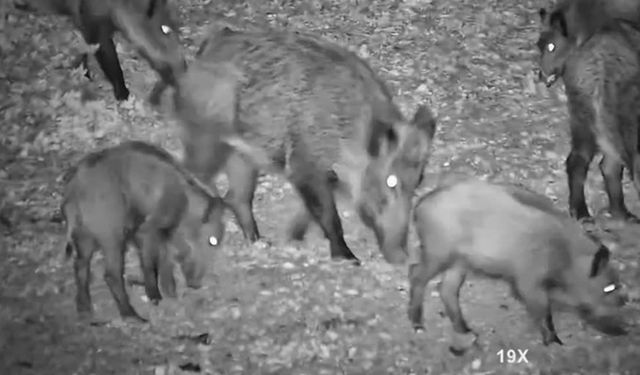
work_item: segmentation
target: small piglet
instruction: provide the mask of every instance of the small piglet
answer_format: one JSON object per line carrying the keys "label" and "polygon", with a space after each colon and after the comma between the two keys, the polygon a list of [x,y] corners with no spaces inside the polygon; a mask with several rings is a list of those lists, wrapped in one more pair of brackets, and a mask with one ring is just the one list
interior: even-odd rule
{"label": "small piglet", "polygon": [[103,249],[105,272],[104,277],[122,317],[145,322],[131,306],[124,284],[124,256],[128,244],[134,245],[139,251],[146,295],[156,305],[161,298],[158,281],[167,297],[176,298],[176,286],[173,273],[174,257],[180,264],[188,286],[199,289],[206,269],[203,252],[221,243],[224,230],[222,219],[225,205],[221,198],[214,195],[207,186],[184,169],[168,152],[154,145],[138,141],[130,141],[89,154],[66,173],[64,198],[61,209],[65,219],[67,230],[67,255],[76,254],[74,266],[77,289],[76,304],[80,317],[84,319],[92,317],[92,305],[89,291],[91,258],[97,249]]}
{"label": "small piglet", "polygon": [[[556,210],[547,198],[512,186],[493,184],[476,180],[458,180],[444,183],[418,200],[414,218],[421,245],[411,256],[409,271],[410,287],[409,318],[416,332],[423,329],[423,301],[426,285],[433,278],[443,272],[440,295],[455,332],[461,334],[472,333],[461,313],[459,302],[459,291],[469,271],[488,277],[507,281],[511,286],[515,296],[522,301],[541,332],[544,345],[562,343],[558,337],[552,320],[551,303],[563,305],[576,313],[590,325],[609,335],[627,334],[618,310],[626,301],[621,291],[616,271],[609,264],[610,252],[605,246],[595,243],[572,218]],[[460,355],[465,349],[452,346],[450,351]]]}

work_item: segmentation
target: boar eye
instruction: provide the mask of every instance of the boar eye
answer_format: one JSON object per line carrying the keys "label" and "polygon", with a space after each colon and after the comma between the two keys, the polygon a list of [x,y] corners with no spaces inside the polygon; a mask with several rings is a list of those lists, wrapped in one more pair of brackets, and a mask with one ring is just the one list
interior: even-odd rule
{"label": "boar eye", "polygon": [[219,242],[216,236],[210,236],[208,240],[208,241],[211,246],[217,246]]}
{"label": "boar eye", "polygon": [[546,47],[547,51],[550,53],[554,52],[556,48],[556,45],[553,43],[548,43]]}
{"label": "boar eye", "polygon": [[172,32],[172,31],[171,27],[170,27],[166,25],[161,25],[161,31],[166,35]]}
{"label": "boar eye", "polygon": [[386,180],[386,183],[389,188],[394,188],[397,186],[398,182],[397,176],[393,174],[392,174],[388,176]]}
{"label": "boar eye", "polygon": [[614,284],[609,284],[603,288],[603,290],[605,293],[609,293],[613,292],[616,288],[616,285]]}

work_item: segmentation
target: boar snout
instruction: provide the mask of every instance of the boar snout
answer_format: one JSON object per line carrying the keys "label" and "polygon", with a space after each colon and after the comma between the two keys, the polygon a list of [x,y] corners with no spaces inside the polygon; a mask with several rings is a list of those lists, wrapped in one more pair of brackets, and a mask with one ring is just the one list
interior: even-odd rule
{"label": "boar snout", "polygon": [[578,310],[584,321],[597,330],[607,335],[616,336],[624,335],[628,334],[627,324],[620,314],[619,312],[614,311],[610,308],[604,309],[604,311],[597,311],[587,306],[580,306]]}
{"label": "boar snout", "polygon": [[615,336],[627,335],[629,332],[624,321],[620,317],[614,316],[602,316],[598,317],[592,317],[586,320],[587,322],[599,331],[608,335]]}
{"label": "boar snout", "polygon": [[407,243],[407,239],[409,223],[409,210],[410,212],[409,202],[401,201],[396,201],[394,205],[389,205],[374,221],[373,225],[371,225],[376,237],[380,251],[387,262],[391,264],[402,264],[408,259]]}

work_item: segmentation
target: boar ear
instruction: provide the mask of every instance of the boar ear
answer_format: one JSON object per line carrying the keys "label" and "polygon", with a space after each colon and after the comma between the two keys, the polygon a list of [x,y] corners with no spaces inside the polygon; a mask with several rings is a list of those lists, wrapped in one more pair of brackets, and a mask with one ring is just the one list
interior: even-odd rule
{"label": "boar ear", "polygon": [[431,148],[431,144],[436,130],[436,121],[431,111],[425,106],[420,106],[416,112],[410,126],[405,126],[398,130],[403,155],[405,159],[415,161],[421,163],[426,162]]}
{"label": "boar ear", "polygon": [[546,18],[548,14],[547,10],[544,8],[540,8],[539,11],[538,11],[541,23],[545,24]]}
{"label": "boar ear", "polygon": [[601,270],[608,264],[610,257],[610,251],[605,245],[600,245],[598,250],[593,257],[590,274],[590,277],[594,277],[598,275]]}
{"label": "boar ear", "polygon": [[413,125],[423,132],[426,137],[431,141],[435,133],[436,127],[436,121],[435,117],[429,108],[425,105],[421,105],[417,110],[414,116],[412,121]]}
{"label": "boar ear", "polygon": [[[202,223],[208,223],[211,219],[214,213],[221,216],[225,209],[230,208],[226,201],[221,197],[209,197],[207,205],[203,213],[203,216],[201,220]],[[216,219],[222,219],[217,217]]]}
{"label": "boar ear", "polygon": [[549,21],[551,28],[555,30],[560,32],[563,37],[568,37],[568,31],[567,22],[564,13],[560,11],[554,11],[549,17]]}
{"label": "boar ear", "polygon": [[397,149],[399,142],[399,135],[400,137],[399,130],[401,129],[396,129],[392,127],[387,129],[379,141],[379,155],[390,155],[393,151]]}
{"label": "boar ear", "polygon": [[149,4],[147,9],[146,14],[148,18],[153,18],[153,16],[163,8],[167,8],[167,0],[149,0]]}

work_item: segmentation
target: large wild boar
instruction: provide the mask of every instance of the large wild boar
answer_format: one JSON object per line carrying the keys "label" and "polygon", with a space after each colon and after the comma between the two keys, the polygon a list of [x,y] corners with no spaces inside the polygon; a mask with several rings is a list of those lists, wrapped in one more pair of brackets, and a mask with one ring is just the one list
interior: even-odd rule
{"label": "large wild boar", "polygon": [[[315,37],[298,33],[274,31],[235,31],[225,28],[210,34],[202,44],[194,62],[179,80],[174,95],[174,107],[182,125],[186,165],[205,180],[219,173],[228,161],[236,166],[225,168],[231,182],[231,193],[225,199],[236,213],[247,238],[259,237],[251,207],[257,168],[270,168],[284,173],[302,198],[310,215],[319,225],[329,241],[332,258],[357,259],[344,241],[342,227],[335,205],[334,192],[336,179],[348,185],[357,210],[364,223],[372,229],[385,257],[398,257],[397,248],[405,249],[412,196],[422,177],[436,125],[433,115],[426,107],[419,107],[411,121],[407,121],[394,103],[387,87],[366,62],[346,49]],[[139,49],[156,50],[153,44],[140,40]]]}
{"label": "large wild boar", "polygon": [[640,26],[640,0],[559,0],[552,9],[550,13],[560,12],[564,15],[569,38],[574,45],[580,46],[590,38],[591,36],[610,23],[622,21],[634,23]]}
{"label": "large wild boar", "polygon": [[639,142],[640,110],[637,104],[640,100],[640,30],[636,25],[623,21],[610,22],[604,25],[578,46],[569,28],[565,12],[557,10],[550,13],[541,8],[540,14],[544,28],[537,43],[540,53],[540,77],[549,87],[559,78],[563,79],[568,100],[571,138],[571,151],[566,160],[569,189],[569,202],[571,214],[578,219],[589,218],[590,214],[585,201],[584,184],[590,164],[598,150],[603,154],[600,169],[605,181],[605,187],[609,201],[609,211],[613,218],[637,221],[636,217],[629,212],[625,204],[622,187],[623,167],[626,166],[637,191],[640,192],[640,155]]}
{"label": "large wild boar", "polygon": [[146,295],[156,305],[161,298],[158,281],[166,297],[176,298],[176,286],[173,272],[174,256],[179,261],[188,286],[199,289],[206,270],[203,252],[222,243],[224,231],[222,220],[224,202],[176,162],[172,156],[159,147],[139,141],[129,141],[116,146],[88,154],[65,175],[64,199],[61,210],[65,218],[67,229],[67,255],[76,254],[74,267],[77,289],[76,303],[81,318],[91,318],[92,306],[89,290],[90,266],[93,253],[102,248],[105,262],[105,280],[117,304],[121,317],[144,321],[130,304],[123,281],[124,259],[127,243],[138,248]]}
{"label": "large wild boar", "polygon": [[[36,11],[46,13],[52,13],[69,16],[88,44],[99,44],[95,56],[102,70],[113,87],[114,95],[117,100],[127,100],[129,96],[129,91],[125,84],[124,77],[113,40],[113,34],[122,28],[116,20],[115,13],[127,14],[129,21],[136,22],[137,32],[144,32],[148,37],[152,37],[155,43],[162,46],[167,53],[181,50],[178,38],[179,17],[175,6],[168,0],[13,0],[17,8],[29,11]],[[80,61],[86,70],[86,76],[90,78],[88,66],[88,54],[83,54]],[[162,75],[166,74],[166,70],[159,66],[154,68]],[[173,81],[171,76],[162,76],[163,80]],[[135,34],[128,34],[127,37],[135,37]],[[183,59],[180,64],[185,64]]]}
{"label": "large wild boar", "polygon": [[[585,233],[575,220],[556,210],[547,198],[514,186],[493,184],[473,179],[453,179],[445,182],[419,199],[414,212],[416,229],[421,245],[412,255],[409,264],[410,296],[408,313],[410,321],[416,330],[423,330],[423,299],[427,283],[439,274],[443,274],[440,286],[440,295],[455,332],[464,334],[472,332],[462,315],[459,303],[459,292],[469,272],[508,282],[517,298],[523,302],[534,322],[539,327],[545,345],[555,342],[561,344],[552,321],[551,303],[571,309],[592,326],[606,334],[617,335],[627,333],[618,310],[625,300],[614,268],[609,264],[610,252],[605,246],[597,244]],[[458,355],[465,347],[451,346],[452,351]]]}

